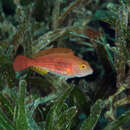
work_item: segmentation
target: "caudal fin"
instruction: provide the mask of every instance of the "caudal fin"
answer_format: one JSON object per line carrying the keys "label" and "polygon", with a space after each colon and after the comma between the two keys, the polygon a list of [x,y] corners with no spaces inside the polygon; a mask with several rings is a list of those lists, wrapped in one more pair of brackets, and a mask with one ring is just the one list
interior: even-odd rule
{"label": "caudal fin", "polygon": [[29,63],[30,59],[24,56],[17,56],[15,60],[14,59],[13,67],[15,71],[21,71],[25,69],[30,66],[31,66],[30,61]]}

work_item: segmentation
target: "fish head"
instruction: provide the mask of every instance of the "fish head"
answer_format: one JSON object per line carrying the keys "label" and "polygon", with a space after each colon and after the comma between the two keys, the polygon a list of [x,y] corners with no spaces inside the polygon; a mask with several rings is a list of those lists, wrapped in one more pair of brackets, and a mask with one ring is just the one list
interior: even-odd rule
{"label": "fish head", "polygon": [[78,77],[83,77],[89,75],[93,73],[93,69],[92,68],[87,61],[81,60],[79,61],[77,61],[77,63],[73,65],[73,68],[75,72],[75,76]]}

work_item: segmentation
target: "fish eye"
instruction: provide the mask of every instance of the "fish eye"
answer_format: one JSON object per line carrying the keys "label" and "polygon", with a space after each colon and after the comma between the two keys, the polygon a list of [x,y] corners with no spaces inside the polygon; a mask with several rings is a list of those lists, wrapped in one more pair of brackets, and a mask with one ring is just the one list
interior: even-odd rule
{"label": "fish eye", "polygon": [[81,64],[80,67],[80,69],[86,69],[87,68],[86,64]]}

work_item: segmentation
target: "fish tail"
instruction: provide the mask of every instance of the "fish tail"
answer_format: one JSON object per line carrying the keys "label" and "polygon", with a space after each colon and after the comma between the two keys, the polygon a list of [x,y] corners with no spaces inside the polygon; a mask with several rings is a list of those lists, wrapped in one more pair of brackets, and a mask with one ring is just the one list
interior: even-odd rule
{"label": "fish tail", "polygon": [[32,66],[33,62],[33,60],[24,56],[17,56],[15,60],[14,59],[13,67],[15,71],[21,71],[27,68],[28,67]]}

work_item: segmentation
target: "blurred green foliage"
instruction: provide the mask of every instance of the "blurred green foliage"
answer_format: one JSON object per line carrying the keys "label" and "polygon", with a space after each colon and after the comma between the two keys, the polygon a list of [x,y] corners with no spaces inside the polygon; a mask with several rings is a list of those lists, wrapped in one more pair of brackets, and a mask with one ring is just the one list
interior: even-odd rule
{"label": "blurred green foliage", "polygon": [[103,103],[102,100],[98,99],[100,100],[97,100],[95,104],[92,106],[90,115],[89,115],[88,119],[83,122],[81,126],[80,130],[93,130],[99,118],[103,107]]}
{"label": "blurred green foliage", "polygon": [[[130,112],[129,110],[130,106],[130,52],[130,5],[129,0],[121,0],[117,1],[111,0],[96,0],[92,1],[80,0],[39,0],[35,1],[31,0],[0,0],[0,130],[70,130],[129,130]],[[61,78],[50,74],[45,75],[39,74],[30,69],[27,69],[21,72],[14,72],[12,65],[14,60],[17,55],[24,55],[31,57],[33,53],[37,52],[42,49],[52,48],[55,47],[59,47],[72,48],[76,55],[89,61],[94,70],[94,74],[83,78],[75,78],[65,81]],[[117,117],[117,110],[121,111],[120,105],[125,108],[126,112],[121,112]]]}

